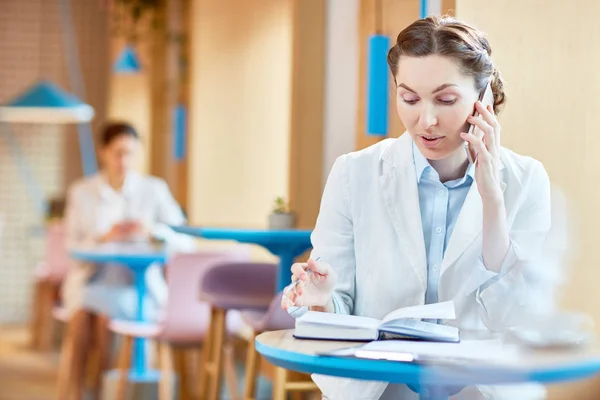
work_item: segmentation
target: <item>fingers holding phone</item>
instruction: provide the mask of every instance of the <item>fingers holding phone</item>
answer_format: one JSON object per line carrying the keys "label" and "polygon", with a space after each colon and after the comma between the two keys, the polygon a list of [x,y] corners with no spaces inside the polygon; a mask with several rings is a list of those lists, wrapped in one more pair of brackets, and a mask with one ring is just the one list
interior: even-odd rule
{"label": "fingers holding phone", "polygon": [[475,165],[475,178],[480,195],[484,199],[492,199],[495,201],[502,196],[502,186],[500,180],[500,132],[501,128],[493,109],[493,94],[489,83],[483,97],[483,101],[478,101],[475,105],[475,114],[467,119],[470,126],[469,132],[461,134],[462,139],[465,140],[465,149],[470,162]]}
{"label": "fingers holding phone", "polygon": [[[493,112],[493,103],[494,101],[491,83],[487,83],[485,90],[480,95],[478,102],[475,104],[473,114],[466,120],[469,124],[469,128],[467,133],[463,135],[465,149],[469,163],[475,163],[478,157],[478,153],[482,150],[478,144],[481,142],[485,146],[486,142],[490,141],[495,142],[494,132],[491,125],[496,121]],[[490,114],[488,107],[492,110]]]}

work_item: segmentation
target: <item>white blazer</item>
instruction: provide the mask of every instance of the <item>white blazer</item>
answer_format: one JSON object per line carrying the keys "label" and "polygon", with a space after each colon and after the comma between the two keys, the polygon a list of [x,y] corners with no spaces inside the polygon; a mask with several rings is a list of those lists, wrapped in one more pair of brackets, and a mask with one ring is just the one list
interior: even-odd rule
{"label": "white blazer", "polygon": [[[67,248],[72,249],[89,247],[96,244],[99,238],[108,232],[115,223],[121,222],[125,219],[132,219],[140,221],[148,228],[153,236],[167,242],[171,251],[191,251],[195,248],[194,240],[188,236],[175,233],[167,225],[177,225],[185,223],[185,219],[179,206],[172,196],[166,183],[161,179],[132,172],[128,175],[121,192],[117,193],[106,184],[103,176],[99,174],[84,178],[72,184],[68,191],[65,218]],[[70,313],[77,310],[83,301],[83,288],[96,269],[93,265],[86,263],[78,263],[68,274],[62,286],[62,296],[64,305]],[[149,292],[160,302],[166,301],[166,288],[161,272],[158,268],[149,268],[146,279]]]}
{"label": "white blazer", "polygon": [[[412,152],[412,140],[407,133],[396,139],[387,139],[363,150],[339,157],[332,168],[324,190],[320,211],[312,237],[313,249],[312,257],[320,257],[331,265],[339,275],[333,301],[339,306],[338,312],[380,318],[397,308],[424,304],[427,281],[426,254],[421,223],[416,175]],[[462,328],[495,330],[519,321],[530,312],[543,312],[553,309],[552,280],[545,277],[544,267],[539,262],[545,237],[550,227],[551,218],[549,178],[540,162],[501,148],[501,178],[510,233],[510,247],[501,275],[487,270],[482,262],[482,201],[475,181],[471,186],[448,244],[441,267],[439,286],[439,301],[454,300],[458,320],[445,322]],[[378,399],[387,387],[385,383],[344,380],[314,375],[314,379],[329,399]],[[390,384],[398,389],[389,398],[413,398],[414,394],[404,386]]]}

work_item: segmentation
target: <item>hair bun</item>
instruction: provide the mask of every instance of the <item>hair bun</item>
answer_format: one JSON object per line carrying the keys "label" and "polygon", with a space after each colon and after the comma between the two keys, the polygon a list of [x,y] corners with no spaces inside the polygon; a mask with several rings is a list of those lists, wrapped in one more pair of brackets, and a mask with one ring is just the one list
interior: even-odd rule
{"label": "hair bun", "polygon": [[491,79],[491,87],[493,95],[494,101],[493,107],[496,115],[501,111],[504,105],[505,101],[504,83],[500,73],[498,69],[494,67]]}

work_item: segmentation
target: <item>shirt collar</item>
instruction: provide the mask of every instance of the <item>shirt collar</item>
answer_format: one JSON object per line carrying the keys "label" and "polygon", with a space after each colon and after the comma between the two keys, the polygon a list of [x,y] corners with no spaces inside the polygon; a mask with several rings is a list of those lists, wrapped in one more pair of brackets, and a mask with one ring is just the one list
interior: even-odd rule
{"label": "shirt collar", "polygon": [[104,174],[99,174],[99,185],[100,193],[103,198],[108,199],[114,198],[118,196],[124,197],[128,197],[134,194],[138,185],[139,179],[138,173],[133,172],[129,172],[126,177],[122,189],[119,191],[114,190],[108,183],[106,178]]}
{"label": "shirt collar", "polygon": [[[421,153],[416,146],[416,145],[413,141],[412,145],[413,149],[413,156],[416,174],[417,178],[417,182],[420,183],[423,176],[426,172],[429,169],[433,170],[429,162]],[[450,182],[455,183],[451,186],[458,186],[464,183],[469,176],[474,181],[475,165],[470,163],[465,174],[462,178]],[[439,178],[436,172],[436,176],[439,180]]]}

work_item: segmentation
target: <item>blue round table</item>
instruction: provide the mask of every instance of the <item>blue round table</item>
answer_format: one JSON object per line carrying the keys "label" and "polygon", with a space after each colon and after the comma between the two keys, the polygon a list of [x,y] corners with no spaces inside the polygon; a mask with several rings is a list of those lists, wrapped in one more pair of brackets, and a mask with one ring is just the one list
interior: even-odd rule
{"label": "blue round table", "polygon": [[312,247],[310,239],[311,230],[260,230],[225,228],[206,228],[186,226],[173,226],[172,228],[177,232],[207,239],[222,240],[231,240],[243,243],[254,244],[262,246],[274,255],[278,256],[280,260],[277,281],[277,292],[282,290],[291,282],[291,267],[295,258],[299,256]]}
{"label": "blue round table", "polygon": [[513,365],[469,364],[456,364],[422,365],[403,362],[332,356],[321,356],[317,354],[361,345],[365,343],[331,341],[301,340],[293,338],[293,330],[265,332],[256,337],[255,346],[257,351],[272,364],[291,370],[340,377],[405,384],[418,388],[428,388],[429,392],[421,390],[421,399],[447,399],[448,395],[441,394],[437,389],[447,392],[455,393],[465,386],[476,385],[514,384],[531,382],[544,383],[556,383],[584,379],[600,372],[600,346],[594,345],[589,348],[582,348],[571,350],[528,350],[526,357],[520,358]]}
{"label": "blue round table", "polygon": [[[88,249],[75,250],[70,253],[71,257],[81,261],[100,264],[109,263],[122,265],[132,270],[134,277],[137,294],[137,321],[143,321],[143,311],[144,299],[147,290],[146,285],[145,274],[148,267],[156,263],[165,265],[167,258],[167,253],[162,247],[158,247],[142,244],[115,243],[103,245]],[[159,378],[158,372],[149,369],[147,364],[146,353],[146,339],[140,338],[136,338],[134,344],[132,369],[129,375],[130,381],[153,381]]]}

